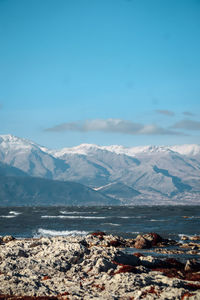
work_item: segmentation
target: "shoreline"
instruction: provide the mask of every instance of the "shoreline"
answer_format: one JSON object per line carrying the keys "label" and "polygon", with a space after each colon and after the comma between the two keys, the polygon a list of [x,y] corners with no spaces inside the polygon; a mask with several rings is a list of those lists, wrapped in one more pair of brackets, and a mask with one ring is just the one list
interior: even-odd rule
{"label": "shoreline", "polygon": [[[170,240],[164,239],[155,233],[139,235],[134,239],[127,239],[117,236],[107,235],[103,232],[97,232],[82,236],[64,236],[17,239],[7,236],[0,239],[0,299],[34,299],[64,299],[128,299],[181,299],[200,299],[200,246],[199,242],[200,237],[196,236],[192,241],[183,236],[183,244]],[[182,251],[181,253],[177,253],[178,257],[189,251],[194,258],[188,260],[184,263],[167,255],[173,252],[172,247],[177,247],[176,251]],[[151,251],[163,251],[163,257],[152,255]],[[130,253],[125,253],[128,248]],[[146,253],[142,254],[143,248]]]}

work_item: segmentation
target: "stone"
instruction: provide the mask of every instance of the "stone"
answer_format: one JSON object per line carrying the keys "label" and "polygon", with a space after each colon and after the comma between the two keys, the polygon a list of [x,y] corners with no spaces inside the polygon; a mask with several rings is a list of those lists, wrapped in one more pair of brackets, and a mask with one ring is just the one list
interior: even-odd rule
{"label": "stone", "polygon": [[151,246],[155,246],[159,243],[163,241],[162,237],[158,234],[153,232],[153,233],[144,234],[143,237],[144,238],[150,242],[151,244]]}
{"label": "stone", "polygon": [[186,264],[185,265],[185,271],[193,272],[194,271],[200,271],[200,263],[199,263],[194,259],[190,259],[192,260],[187,260]]}
{"label": "stone", "polygon": [[19,257],[23,257],[27,258],[28,256],[28,255],[24,250],[20,249],[19,249],[16,256]]}
{"label": "stone", "polygon": [[12,236],[4,236],[3,238],[2,236],[2,241],[3,243],[7,243],[16,239]]}
{"label": "stone", "polygon": [[181,236],[181,240],[185,240],[183,241],[188,240],[189,240],[189,237],[188,237],[184,235],[185,236]]}
{"label": "stone", "polygon": [[[200,286],[198,282],[200,279],[200,273],[197,271],[184,271],[185,266],[174,260],[169,261],[151,256],[147,255],[143,256],[139,255],[128,254],[120,250],[116,247],[108,246],[109,241],[119,241],[123,243],[125,239],[111,235],[103,235],[101,241],[98,236],[89,235],[84,237],[75,236],[57,237],[34,239],[15,240],[15,242],[1,244],[0,262],[0,299],[35,299],[39,300],[46,299],[69,299],[77,300],[82,299],[86,300],[95,299],[146,299],[150,300],[161,299],[181,299],[182,295],[187,299],[186,293],[193,293],[192,299],[200,299]],[[164,266],[159,268],[159,264]]]}
{"label": "stone", "polygon": [[200,236],[199,235],[195,235],[195,236],[190,237],[190,240],[199,241],[200,241]]}
{"label": "stone", "polygon": [[140,249],[146,249],[151,248],[151,243],[142,236],[137,236],[134,246],[135,248]]}
{"label": "stone", "polygon": [[139,258],[133,255],[125,254],[122,252],[121,252],[115,256],[113,260],[115,263],[125,265],[137,266],[141,263],[140,262]]}

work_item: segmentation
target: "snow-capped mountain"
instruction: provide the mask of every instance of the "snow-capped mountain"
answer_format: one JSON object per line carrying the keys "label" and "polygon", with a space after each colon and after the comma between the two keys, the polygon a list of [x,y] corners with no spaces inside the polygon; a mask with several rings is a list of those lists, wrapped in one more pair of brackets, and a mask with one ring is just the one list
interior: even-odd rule
{"label": "snow-capped mountain", "polygon": [[108,146],[101,146],[88,144],[84,144],[70,148],[64,148],[60,150],[51,150],[40,146],[30,141],[9,135],[0,136],[0,161],[6,163],[27,173],[28,175],[67,181],[67,180],[79,182],[95,189],[111,197],[130,203],[150,201],[158,204],[163,203],[169,204],[165,201],[174,201],[181,203],[189,202],[200,203],[200,145],[153,146],[131,147],[129,148],[118,145]]}
{"label": "snow-capped mountain", "polygon": [[54,179],[63,179],[62,176],[66,171],[68,167],[64,161],[54,157],[48,153],[47,149],[36,144],[31,141],[21,138],[16,137],[11,135],[0,135],[0,161],[17,168],[27,173],[28,175]]}

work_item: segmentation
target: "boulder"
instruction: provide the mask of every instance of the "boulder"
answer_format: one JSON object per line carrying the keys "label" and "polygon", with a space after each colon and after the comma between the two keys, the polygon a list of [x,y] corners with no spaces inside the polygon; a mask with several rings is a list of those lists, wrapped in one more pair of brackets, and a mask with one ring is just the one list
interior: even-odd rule
{"label": "boulder", "polygon": [[162,237],[158,234],[153,232],[154,233],[148,233],[143,235],[144,238],[150,242],[152,246],[155,246],[159,243],[163,241]]}
{"label": "boulder", "polygon": [[150,248],[157,245],[157,244],[162,242],[163,240],[161,236],[156,233],[149,233],[142,235],[138,235],[136,238],[135,244],[134,247],[138,249],[143,249]]}
{"label": "boulder", "polygon": [[135,248],[140,249],[144,249],[151,248],[151,243],[142,236],[137,236],[134,246]]}
{"label": "boulder", "polygon": [[199,241],[200,240],[200,236],[196,235],[191,237],[190,236],[190,240]]}
{"label": "boulder", "polygon": [[190,272],[200,271],[200,263],[199,263],[194,259],[190,259],[192,260],[187,260],[186,264],[185,265],[185,271]]}
{"label": "boulder", "polygon": [[138,266],[140,263],[140,259],[137,257],[133,255],[126,254],[122,252],[118,254],[114,257],[114,261],[116,264],[129,265],[134,266]]}
{"label": "boulder", "polygon": [[12,236],[8,236],[10,235],[2,237],[2,242],[5,243],[15,240],[16,239]]}

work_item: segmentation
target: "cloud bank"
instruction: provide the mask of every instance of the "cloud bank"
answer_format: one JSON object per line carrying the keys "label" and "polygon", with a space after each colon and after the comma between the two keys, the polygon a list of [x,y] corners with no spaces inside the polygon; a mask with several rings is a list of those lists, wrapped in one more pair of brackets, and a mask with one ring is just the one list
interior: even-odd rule
{"label": "cloud bank", "polygon": [[178,122],[171,127],[177,129],[193,130],[200,130],[200,123],[199,121],[187,120],[182,120]]}
{"label": "cloud bank", "polygon": [[115,119],[109,118],[111,119],[97,119],[81,121],[65,123],[60,124],[50,128],[45,129],[45,131],[50,132],[63,132],[68,131],[87,132],[96,131],[108,133],[117,133],[133,135],[173,135],[182,134],[172,130],[166,129],[153,124],[146,125],[120,119]]}

